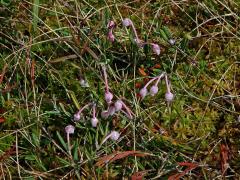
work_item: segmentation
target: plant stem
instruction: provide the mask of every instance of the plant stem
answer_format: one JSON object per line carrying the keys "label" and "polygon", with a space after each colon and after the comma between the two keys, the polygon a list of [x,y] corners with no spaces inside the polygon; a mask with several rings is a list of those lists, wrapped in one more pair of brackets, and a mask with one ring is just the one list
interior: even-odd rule
{"label": "plant stem", "polygon": [[164,71],[158,78],[155,84],[155,86],[157,86],[162,77],[166,74],[165,73]]}
{"label": "plant stem", "polygon": [[69,133],[67,133],[67,137],[68,151],[70,156],[72,157],[71,152],[71,146],[70,141],[70,137]]}
{"label": "plant stem", "polygon": [[111,136],[113,134],[109,133],[111,134],[107,135],[101,143],[100,146],[104,144]]}
{"label": "plant stem", "polygon": [[109,92],[108,81],[107,76],[106,67],[104,66],[102,66],[104,76],[104,80],[105,84],[106,92]]}
{"label": "plant stem", "polygon": [[79,110],[77,113],[78,114],[82,114],[80,113],[90,105],[93,103],[89,103],[87,104],[81,108]]}
{"label": "plant stem", "polygon": [[96,118],[96,104],[94,103],[92,108],[93,112],[93,118]]}
{"label": "plant stem", "polygon": [[168,93],[172,92],[170,90],[170,85],[169,84],[167,75],[165,75],[165,80],[167,89],[167,93]]}
{"label": "plant stem", "polygon": [[[126,110],[131,120],[133,117],[132,116],[133,112],[129,109],[131,108],[128,108],[126,104],[122,101],[122,104],[123,106]],[[124,112],[124,111],[123,110],[123,112]]]}
{"label": "plant stem", "polygon": [[131,25],[131,26],[135,36],[137,43],[138,44],[140,42],[138,37],[137,32],[132,22]]}
{"label": "plant stem", "polygon": [[146,85],[142,88],[147,88],[147,86],[153,82],[155,80],[157,80],[155,79],[159,77],[155,77],[153,78],[146,83]]}

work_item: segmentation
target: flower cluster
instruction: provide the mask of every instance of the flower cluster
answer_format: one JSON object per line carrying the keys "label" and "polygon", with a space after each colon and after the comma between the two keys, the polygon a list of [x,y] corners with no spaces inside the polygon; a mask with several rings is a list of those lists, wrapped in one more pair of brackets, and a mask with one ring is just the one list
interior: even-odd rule
{"label": "flower cluster", "polygon": [[108,118],[109,116],[113,116],[116,112],[120,111],[124,113],[129,119],[132,119],[133,117],[133,113],[127,105],[120,99],[118,99],[114,102],[112,102],[113,96],[114,95],[110,92],[109,87],[107,76],[107,74],[106,67],[104,66],[102,67],[103,71],[104,81],[105,86],[105,90],[104,97],[106,102],[108,106],[107,110],[102,111],[101,116],[104,119]]}
{"label": "flower cluster", "polygon": [[[125,27],[131,27],[132,30],[134,35],[134,40],[138,46],[139,47],[143,47],[145,45],[149,45],[151,46],[154,53],[158,55],[160,55],[161,49],[160,51],[160,46],[158,44],[154,43],[143,42],[143,41],[139,39],[136,29],[133,23],[129,18],[125,18],[124,20],[123,18],[122,25]],[[108,29],[107,38],[110,42],[114,42],[115,38],[115,36],[113,34],[113,30],[115,27],[115,22],[111,20],[111,21],[108,22],[107,27]],[[172,42],[169,42],[170,44],[175,42],[170,41]]]}
{"label": "flower cluster", "polygon": [[[114,94],[110,90],[108,82],[107,68],[103,64],[102,68],[104,85],[104,99],[107,105],[107,109],[101,112],[101,118],[106,119],[111,116],[112,116],[116,113],[120,112],[124,114],[128,119],[133,119],[134,114],[128,106],[124,103],[123,98],[116,98],[114,101]],[[162,79],[166,80],[165,81],[166,87],[165,99],[168,103],[174,100],[174,96],[171,90],[171,85],[165,72],[163,72],[158,76],[151,78],[144,86],[139,93],[143,100],[149,93],[151,96],[155,96],[159,92],[158,86]],[[155,54],[160,55],[161,50],[159,45],[155,43],[144,42],[139,38],[135,27],[133,23],[129,18],[124,18],[121,24],[125,27],[129,27],[132,29],[134,36],[134,40],[138,47],[144,47],[144,45],[150,45],[152,48],[152,50]],[[97,116],[97,103],[88,103],[82,107],[74,114],[73,119],[76,123],[80,121],[82,112],[86,109],[90,107],[92,112],[91,123],[92,127],[96,128],[99,123]],[[117,26],[114,21],[109,21],[107,25],[108,32],[107,34],[107,38],[110,42],[114,42],[115,38],[113,33],[113,29]],[[105,137],[101,143],[101,145],[109,139],[115,141],[119,139],[120,135],[118,131],[113,130]],[[75,127],[71,125],[65,126],[65,130],[67,137],[69,148],[69,152],[71,155],[70,146],[69,135],[74,133]],[[89,87],[87,80],[81,79],[79,84],[83,87]],[[175,45],[175,39],[171,39],[167,42],[171,45]],[[152,85],[149,89],[148,87],[152,84]]]}
{"label": "flower cluster", "polygon": [[126,27],[131,27],[133,31],[135,38],[136,39],[134,39],[136,43],[139,47],[143,47],[145,45],[151,45],[152,49],[155,54],[160,55],[160,47],[159,45],[154,43],[150,43],[144,42],[138,38],[137,32],[135,27],[133,23],[129,18],[125,18],[122,22],[123,26]]}
{"label": "flower cluster", "polygon": [[108,31],[107,35],[107,39],[111,42],[114,42],[115,38],[115,36],[113,34],[113,30],[115,27],[116,26],[114,21],[109,21],[107,25]]}
{"label": "flower cluster", "polygon": [[[81,115],[82,111],[88,107],[91,107],[92,111],[92,115],[91,122],[92,127],[96,128],[99,121],[97,117],[96,116],[96,103],[89,103],[87,104],[81,108],[74,114],[73,119],[73,120],[77,122],[80,121],[81,117]],[[71,155],[70,135],[70,134],[74,134],[75,128],[73,125],[68,125],[65,127],[65,131],[67,135],[67,139],[68,145],[69,154]],[[101,144],[102,144],[108,140],[109,139],[114,140],[112,141],[117,141],[119,138],[120,137],[120,133],[116,131],[111,131],[104,139]],[[119,110],[123,107],[119,107],[119,103],[118,105],[118,110]],[[122,106],[124,106],[123,104]]]}
{"label": "flower cluster", "polygon": [[[150,94],[152,96],[156,95],[158,92],[158,85],[161,79],[163,79],[165,77],[166,90],[167,90],[165,94],[165,99],[167,102],[171,102],[172,101],[174,97],[173,93],[171,93],[171,89],[169,81],[166,73],[163,72],[162,74],[153,78],[147,82],[145,86],[141,89],[139,93],[142,99],[144,99],[146,95]],[[148,91],[147,87],[152,83],[154,82],[155,80],[155,82],[151,87],[149,91]]]}

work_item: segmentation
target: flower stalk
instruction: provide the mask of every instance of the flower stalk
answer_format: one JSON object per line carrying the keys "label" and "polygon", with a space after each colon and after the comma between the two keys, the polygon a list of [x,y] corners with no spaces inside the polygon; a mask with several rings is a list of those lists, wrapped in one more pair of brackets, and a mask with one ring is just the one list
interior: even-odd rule
{"label": "flower stalk", "polygon": [[92,110],[92,116],[93,116],[91,120],[92,127],[97,127],[98,121],[98,119],[96,117],[96,105],[97,104],[93,103]]}
{"label": "flower stalk", "polygon": [[120,133],[116,131],[110,131],[112,132],[108,134],[110,135],[107,135],[101,143],[100,146],[104,144],[109,138],[114,141],[117,141],[119,139],[120,135]]}
{"label": "flower stalk", "polygon": [[103,69],[103,73],[105,86],[105,95],[104,93],[105,101],[108,103],[106,104],[110,104],[111,103],[113,98],[113,94],[109,91],[109,88],[107,76],[106,67],[104,66],[101,68]]}
{"label": "flower stalk", "polygon": [[92,104],[93,103],[89,103],[87,104],[81,108],[80,107],[79,111],[74,114],[74,121],[79,121],[80,120],[82,111]]}
{"label": "flower stalk", "polygon": [[74,134],[75,128],[74,126],[70,125],[69,125],[65,127],[65,131],[67,135],[67,139],[68,149],[69,154],[71,157],[71,149],[70,138],[70,134]]}
{"label": "flower stalk", "polygon": [[113,30],[115,27],[115,22],[111,20],[111,21],[108,22],[107,26],[108,30],[109,30],[107,34],[107,38],[110,42],[114,42],[115,38],[115,36],[113,34]]}

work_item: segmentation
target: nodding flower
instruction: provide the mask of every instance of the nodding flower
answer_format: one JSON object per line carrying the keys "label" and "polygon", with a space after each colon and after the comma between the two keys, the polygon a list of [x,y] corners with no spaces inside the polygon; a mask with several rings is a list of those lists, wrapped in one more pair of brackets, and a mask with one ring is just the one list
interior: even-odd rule
{"label": "nodding flower", "polygon": [[141,89],[139,93],[142,99],[144,99],[144,98],[148,93],[147,87],[154,81],[156,80],[155,84],[150,88],[150,95],[153,96],[156,94],[157,94],[158,90],[158,84],[163,76],[166,74],[164,73],[162,73],[162,74],[158,76],[153,78],[147,82],[145,86]]}
{"label": "nodding flower", "polygon": [[105,87],[105,91],[104,95],[105,101],[108,103],[106,104],[110,104],[111,103],[113,98],[113,94],[109,91],[109,88],[107,76],[106,67],[104,66],[102,67],[103,71],[104,79]]}
{"label": "nodding flower", "polygon": [[111,133],[108,133],[110,134],[106,136],[102,142],[101,145],[105,143],[109,138],[114,141],[117,141],[119,139],[120,135],[120,133],[116,131],[111,131]]}
{"label": "nodding flower", "polygon": [[87,104],[78,110],[79,111],[75,113],[74,116],[74,121],[79,121],[81,119],[81,115],[82,111],[88,107],[88,106],[92,104],[93,103],[89,103]]}
{"label": "nodding flower", "polygon": [[142,99],[144,99],[148,92],[147,88],[145,87],[143,87],[140,91],[139,93]]}
{"label": "nodding flower", "polygon": [[169,41],[168,41],[170,45],[175,45],[176,41],[175,39],[169,39]]}
{"label": "nodding flower", "polygon": [[115,27],[116,26],[114,20],[113,22],[112,20],[108,22],[107,26],[108,30],[109,30],[107,34],[107,38],[110,42],[114,42],[115,38],[115,36],[113,34],[113,30]]}
{"label": "nodding flower", "polygon": [[133,25],[132,21],[128,18],[124,18],[126,19],[123,19],[122,23],[124,27],[128,27]]}
{"label": "nodding flower", "polygon": [[65,127],[65,130],[66,134],[74,134],[75,128],[73,125],[69,125]]}
{"label": "nodding flower", "polygon": [[124,18],[126,19],[123,19],[122,23],[124,27],[129,27],[130,25],[132,29],[135,37],[134,40],[137,44],[139,46],[141,46],[142,45],[140,39],[139,40],[138,35],[135,27],[133,23],[129,18]]}
{"label": "nodding flower", "polygon": [[98,122],[99,122],[97,118],[95,117],[96,118],[92,118],[91,121],[92,127],[97,127]]}
{"label": "nodding flower", "polygon": [[139,93],[142,99],[144,99],[144,97],[148,94],[148,90],[147,89],[148,85],[152,83],[156,78],[156,77],[152,79],[147,82],[145,86],[141,89]]}
{"label": "nodding flower", "polygon": [[158,90],[158,85],[161,79],[165,74],[166,73],[162,73],[161,75],[157,77],[157,79],[155,83],[150,89],[150,95],[153,96],[157,94]]}
{"label": "nodding flower", "polygon": [[87,81],[84,79],[82,77],[79,81],[80,85],[83,87],[89,87],[89,85]]}
{"label": "nodding flower", "polygon": [[110,116],[113,116],[116,111],[115,106],[111,105],[108,109],[108,112]]}
{"label": "nodding flower", "polygon": [[98,121],[98,119],[96,117],[96,104],[94,103],[92,107],[92,117],[91,121],[92,127],[97,127]]}
{"label": "nodding flower", "polygon": [[157,85],[153,85],[150,89],[150,95],[153,96],[156,94],[157,94],[158,90],[158,86]]}
{"label": "nodding flower", "polygon": [[158,44],[152,43],[151,42],[153,52],[158,55],[160,55],[161,49],[160,51],[160,46]]}
{"label": "nodding flower", "polygon": [[151,43],[145,42],[140,44],[142,45],[141,46],[147,45],[151,45],[152,49],[155,54],[160,55],[161,50],[159,45],[155,43]]}
{"label": "nodding flower", "polygon": [[135,37],[134,40],[139,47],[143,47],[146,44],[150,44],[152,47],[153,52],[158,55],[160,55],[161,49],[160,51],[160,46],[158,44],[152,43],[143,43],[142,40],[139,39],[138,36],[136,29],[133,23],[129,18],[124,18],[126,19],[123,19],[122,23],[124,27],[131,27],[133,31]]}
{"label": "nodding flower", "polygon": [[130,109],[123,101],[119,99],[120,100],[117,100],[114,104],[116,113],[117,112],[121,110],[124,114],[126,114],[126,116],[130,119],[134,118],[133,117],[133,113]]}
{"label": "nodding flower", "polygon": [[110,139],[116,141],[119,139],[120,135],[120,133],[116,131],[112,131],[110,134]]}
{"label": "nodding flower", "polygon": [[167,92],[165,94],[165,99],[168,103],[172,101],[174,98],[173,92],[172,94],[170,88],[170,83],[169,83],[167,75],[165,75],[165,80]]}
{"label": "nodding flower", "polygon": [[70,156],[71,154],[71,149],[70,138],[70,134],[74,134],[75,128],[74,126],[70,125],[69,125],[65,127],[65,131],[67,135],[68,150],[69,154]]}
{"label": "nodding flower", "polygon": [[122,100],[118,100],[114,103],[115,109],[116,113],[117,112],[121,110],[123,105],[123,104]]}
{"label": "nodding flower", "polygon": [[109,117],[109,113],[108,110],[105,110],[101,112],[101,116],[103,119],[107,119]]}
{"label": "nodding flower", "polygon": [[108,30],[109,29],[111,29],[115,28],[116,25],[114,21],[110,20],[107,25]]}
{"label": "nodding flower", "polygon": [[111,92],[107,91],[105,91],[104,97],[106,102],[109,104],[111,103],[113,98],[113,94]]}
{"label": "nodding flower", "polygon": [[114,34],[113,36],[113,31],[111,30],[110,29],[107,35],[107,39],[111,42],[114,42],[115,38]]}
{"label": "nodding flower", "polygon": [[80,112],[79,114],[78,112],[74,114],[74,121],[79,121],[81,117]]}

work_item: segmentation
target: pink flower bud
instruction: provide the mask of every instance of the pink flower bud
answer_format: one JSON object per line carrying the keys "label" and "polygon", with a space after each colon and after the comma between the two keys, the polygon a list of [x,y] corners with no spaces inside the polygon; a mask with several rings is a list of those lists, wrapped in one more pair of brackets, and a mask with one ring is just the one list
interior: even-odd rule
{"label": "pink flower bud", "polygon": [[122,22],[123,26],[127,27],[132,25],[132,22],[129,18],[125,18]]}
{"label": "pink flower bud", "polygon": [[68,134],[74,134],[75,128],[74,126],[70,125],[69,125],[65,127],[65,132]]}
{"label": "pink flower bud", "polygon": [[74,116],[74,121],[79,121],[81,117],[80,114],[81,113],[75,113]]}
{"label": "pink flower bud", "polygon": [[110,134],[110,139],[115,141],[119,139],[120,135],[119,132],[115,131],[112,131]]}
{"label": "pink flower bud", "polygon": [[112,97],[113,99],[113,94],[108,91],[109,92],[105,92],[105,100],[108,104],[111,103]]}
{"label": "pink flower bud", "polygon": [[103,111],[101,112],[101,116],[103,119],[107,119],[109,116],[109,112],[107,111]]}
{"label": "pink flower bud", "polygon": [[115,22],[111,20],[111,21],[108,22],[107,27],[109,29],[111,29],[115,27]]}
{"label": "pink flower bud", "polygon": [[79,81],[81,86],[84,87],[89,87],[89,85],[87,81],[83,79],[79,79],[81,80]]}
{"label": "pink flower bud", "polygon": [[123,105],[121,100],[117,100],[114,104],[115,110],[117,112],[121,110]]}
{"label": "pink flower bud", "polygon": [[115,107],[114,106],[110,106],[108,112],[111,117],[116,111]]}
{"label": "pink flower bud", "polygon": [[98,123],[98,119],[95,117],[96,118],[92,118],[91,121],[92,127],[96,127]]}
{"label": "pink flower bud", "polygon": [[169,39],[169,41],[168,41],[170,45],[174,45],[176,41],[173,39]]}
{"label": "pink flower bud", "polygon": [[154,85],[150,88],[150,95],[153,96],[156,94],[157,94],[158,90],[158,86]]}
{"label": "pink flower bud", "polygon": [[153,52],[158,55],[160,55],[160,46],[157,44],[152,43]]}
{"label": "pink flower bud", "polygon": [[109,31],[107,37],[107,38],[110,42],[114,42],[115,38],[115,37],[112,32],[113,31]]}
{"label": "pink flower bud", "polygon": [[171,92],[167,92],[165,95],[165,99],[167,102],[171,102],[173,100],[174,96]]}
{"label": "pink flower bud", "polygon": [[143,99],[147,94],[147,88],[145,87],[143,87],[140,91],[139,93],[142,98]]}

